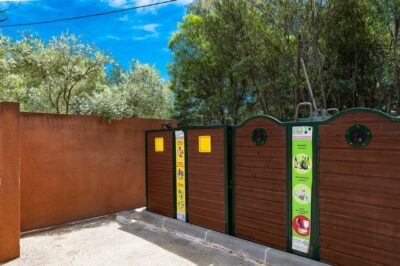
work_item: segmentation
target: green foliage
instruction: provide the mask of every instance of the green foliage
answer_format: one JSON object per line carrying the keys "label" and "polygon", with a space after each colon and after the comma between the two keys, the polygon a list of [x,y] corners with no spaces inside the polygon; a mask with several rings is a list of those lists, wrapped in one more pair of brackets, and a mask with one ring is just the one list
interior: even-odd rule
{"label": "green foliage", "polygon": [[[38,112],[49,112],[71,114],[93,114],[100,115],[109,120],[136,116],[160,118],[168,118],[171,108],[171,98],[158,72],[153,67],[134,62],[130,71],[125,71],[101,51],[88,44],[82,43],[80,39],[73,35],[63,34],[46,42],[31,34],[15,40],[0,34],[0,100],[19,102],[23,111]],[[107,74],[106,65],[113,64],[112,70]]]}
{"label": "green foliage", "polygon": [[105,84],[105,75],[104,64],[112,60],[99,51],[87,44],[83,44],[73,35],[67,35],[63,34],[59,37],[53,37],[49,42],[45,43],[40,39],[32,35],[24,35],[21,39],[14,42],[9,40],[9,46],[2,49],[7,48],[7,53],[4,59],[7,67],[6,72],[1,80],[2,86],[1,91],[3,99],[11,100],[20,102],[22,110],[31,111],[63,113],[67,114],[72,112],[76,103],[84,96],[93,92],[97,84]]}
{"label": "green foliage", "polygon": [[398,63],[396,39],[396,18],[400,18],[400,6],[398,0],[377,1],[373,0],[351,1],[333,0],[324,1],[238,0],[194,1],[179,27],[179,31],[172,37],[169,44],[174,60],[169,66],[172,77],[171,89],[175,94],[175,115],[183,125],[190,123],[196,115],[204,115],[207,122],[218,120],[222,122],[225,117],[232,117],[237,123],[248,116],[263,113],[286,119],[293,118],[295,107],[301,101],[311,101],[306,78],[308,77],[319,109],[336,108],[343,109],[360,106],[391,111],[396,103],[400,104],[400,95],[395,93],[399,88],[396,67]]}
{"label": "green foliage", "polygon": [[108,120],[120,119],[126,117],[134,117],[136,116],[148,118],[154,117],[163,118],[168,118],[172,108],[171,101],[167,88],[164,86],[163,81],[158,72],[152,67],[148,65],[143,65],[135,60],[132,64],[130,73],[120,72],[117,80],[113,85],[101,87],[99,91],[94,93],[92,96],[87,98],[82,105],[82,113],[99,115]]}

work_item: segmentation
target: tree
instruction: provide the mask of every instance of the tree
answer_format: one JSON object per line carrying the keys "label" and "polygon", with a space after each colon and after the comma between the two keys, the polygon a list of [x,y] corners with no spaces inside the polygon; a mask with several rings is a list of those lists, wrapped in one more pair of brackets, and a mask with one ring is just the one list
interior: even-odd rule
{"label": "tree", "polygon": [[[169,118],[172,102],[172,97],[166,88],[164,82],[153,66],[143,65],[136,61],[132,63],[130,71],[126,71],[101,51],[90,45],[83,42],[73,35],[63,34],[48,41],[44,42],[37,36],[31,34],[15,40],[0,34],[0,100],[16,101],[20,103],[22,111],[87,114],[101,115],[108,120],[136,116],[160,118]],[[111,71],[106,71],[107,64],[111,66]]]}
{"label": "tree", "polygon": [[160,118],[169,118],[172,107],[172,98],[161,77],[154,67],[134,61],[131,65],[131,70],[128,72],[119,72],[118,78],[119,82],[108,85],[103,85],[91,96],[86,98],[82,105],[82,112],[86,114],[100,115],[107,120],[112,120],[130,117],[144,117],[151,118],[155,117]]}
{"label": "tree", "polygon": [[[246,28],[251,19],[247,3],[243,1],[233,1],[228,0],[221,2],[197,2],[191,7],[194,12],[184,17],[184,23],[179,25],[180,30],[170,41],[169,46],[174,55],[174,61],[170,66],[170,72],[173,76],[172,83],[172,89],[176,96],[176,106],[177,116],[186,124],[196,115],[203,115],[208,122],[217,120],[222,122],[226,116],[230,116],[236,121],[244,118],[257,102],[258,99],[253,97],[251,89],[255,84],[247,77],[253,66],[251,62],[251,55],[248,46],[250,39]],[[208,4],[213,4],[212,10]]]}
{"label": "tree", "polygon": [[[324,109],[335,107],[342,109],[361,106],[383,110],[385,97],[392,94],[387,92],[383,80],[389,64],[383,48],[388,42],[388,33],[384,31],[376,10],[379,5],[371,0],[292,0],[288,1],[274,0],[267,1],[255,0],[210,0],[206,1],[195,1],[188,10],[183,22],[179,26],[179,30],[172,38],[169,45],[174,57],[169,69],[172,77],[171,87],[176,97],[175,114],[182,124],[190,123],[194,116],[201,114],[209,121],[216,119],[222,121],[225,116],[230,116],[237,122],[249,115],[264,113],[286,119],[292,118],[297,104],[301,101],[312,101],[307,87],[312,87],[317,107]],[[385,6],[386,12],[391,10]]]}
{"label": "tree", "polygon": [[[388,32],[389,40],[388,50],[390,55],[388,57],[386,69],[387,70],[386,75],[389,79],[391,75],[392,84],[391,89],[388,94],[388,98],[386,106],[387,111],[389,114],[393,106],[393,99],[394,97],[398,103],[396,105],[397,113],[400,114],[400,101],[399,58],[398,53],[399,45],[400,23],[400,0],[384,0],[376,1],[376,0],[372,2],[376,7],[375,14],[377,18],[380,18],[383,23],[384,32]],[[390,59],[391,63],[388,63]],[[395,97],[392,95],[396,95]]]}
{"label": "tree", "polygon": [[23,109],[46,111],[69,114],[77,105],[82,97],[93,92],[97,84],[105,84],[105,63],[111,62],[111,58],[107,57],[100,51],[87,44],[83,44],[80,40],[73,35],[62,34],[60,37],[53,37],[49,42],[45,43],[31,35],[24,36],[21,40],[15,42],[10,49],[11,56],[10,61],[14,62],[13,67],[14,72],[20,74],[26,82],[27,90],[27,95],[30,99],[26,106],[23,101]]}

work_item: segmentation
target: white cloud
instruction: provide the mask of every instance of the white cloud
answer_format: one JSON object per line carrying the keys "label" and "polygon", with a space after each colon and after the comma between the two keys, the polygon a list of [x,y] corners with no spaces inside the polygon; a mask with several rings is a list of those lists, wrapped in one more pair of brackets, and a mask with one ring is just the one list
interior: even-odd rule
{"label": "white cloud", "polygon": [[153,33],[157,33],[156,28],[160,26],[160,24],[145,24],[147,25],[135,26],[131,27],[134,29],[141,30]]}
{"label": "white cloud", "polygon": [[134,40],[139,40],[137,41],[145,40],[152,37],[147,36],[135,36],[135,35],[131,38]]}
{"label": "white cloud", "polygon": [[4,0],[0,0],[0,10],[5,9],[13,9],[18,7],[20,3],[21,4],[29,4],[31,2],[36,2],[40,0],[37,0]]}
{"label": "white cloud", "polygon": [[119,21],[124,22],[128,21],[129,19],[128,15],[124,15],[124,16],[118,18]]}
{"label": "white cloud", "polygon": [[178,4],[182,5],[186,5],[190,4],[195,0],[178,0],[177,3]]}
{"label": "white cloud", "polygon": [[157,30],[157,28],[161,25],[159,24],[145,24],[147,25],[133,26],[132,29],[146,32],[147,34],[139,36],[134,35],[133,38],[133,39],[138,40],[144,40],[150,38],[155,38],[159,37],[160,33]]}
{"label": "white cloud", "polygon": [[35,2],[40,0],[0,0],[0,2],[19,2],[17,3],[22,2]]}
{"label": "white cloud", "polygon": [[106,3],[112,7],[125,7],[127,4],[131,4],[129,3],[134,1],[124,0],[101,0],[101,1]]}
{"label": "white cloud", "polygon": [[106,35],[105,38],[108,39],[119,41],[121,40],[121,38],[114,35]]}
{"label": "white cloud", "polygon": [[[137,6],[143,6],[157,3],[165,1],[166,0],[100,0],[103,2],[107,4],[112,7],[119,8],[123,8]],[[167,4],[163,5],[155,6],[143,9],[139,9],[138,12],[155,12],[156,9],[166,5],[169,5]],[[187,5],[193,2],[195,0],[177,0],[176,2],[172,2],[169,4],[182,5]]]}

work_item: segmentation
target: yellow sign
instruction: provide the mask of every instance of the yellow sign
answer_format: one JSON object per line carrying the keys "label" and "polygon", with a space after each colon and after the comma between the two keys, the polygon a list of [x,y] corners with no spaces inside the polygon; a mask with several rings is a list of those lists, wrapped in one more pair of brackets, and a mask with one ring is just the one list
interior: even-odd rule
{"label": "yellow sign", "polygon": [[199,152],[202,153],[211,153],[211,136],[199,136]]}
{"label": "yellow sign", "polygon": [[164,138],[162,137],[157,137],[159,138],[155,138],[155,152],[164,152]]}
{"label": "yellow sign", "polygon": [[185,136],[183,131],[176,131],[175,134],[176,158],[176,199],[177,219],[179,220],[186,221],[186,189],[185,184],[186,180],[185,175]]}

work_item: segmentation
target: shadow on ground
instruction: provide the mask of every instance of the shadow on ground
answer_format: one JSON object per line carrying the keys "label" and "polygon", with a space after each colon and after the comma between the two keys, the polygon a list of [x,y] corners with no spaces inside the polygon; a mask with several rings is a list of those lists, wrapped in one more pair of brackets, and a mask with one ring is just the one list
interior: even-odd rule
{"label": "shadow on ground", "polygon": [[157,227],[141,222],[126,224],[117,221],[114,215],[97,219],[29,233],[23,236],[22,255],[20,259],[13,261],[8,265],[55,265],[59,266],[78,265],[141,265],[180,266],[197,265],[201,266],[232,265],[260,265],[255,262],[246,260],[229,252],[208,246],[196,241],[186,239]]}
{"label": "shadow on ground", "polygon": [[[160,228],[156,227],[151,228],[141,223],[123,224],[119,223],[121,230],[134,235],[152,243],[164,249],[190,261],[195,264],[200,266],[219,265],[260,265],[251,261],[247,261],[242,257],[234,255],[230,252],[211,247],[204,247],[201,243],[193,241],[177,236],[165,231]],[[159,235],[163,233],[163,237]]]}
{"label": "shadow on ground", "polygon": [[88,221],[81,222],[69,224],[56,226],[43,229],[41,229],[33,231],[23,232],[22,238],[30,237],[35,236],[57,236],[66,234],[84,229],[99,227],[106,225],[112,222],[115,222],[115,216],[110,216],[106,217],[102,217],[98,218]]}

